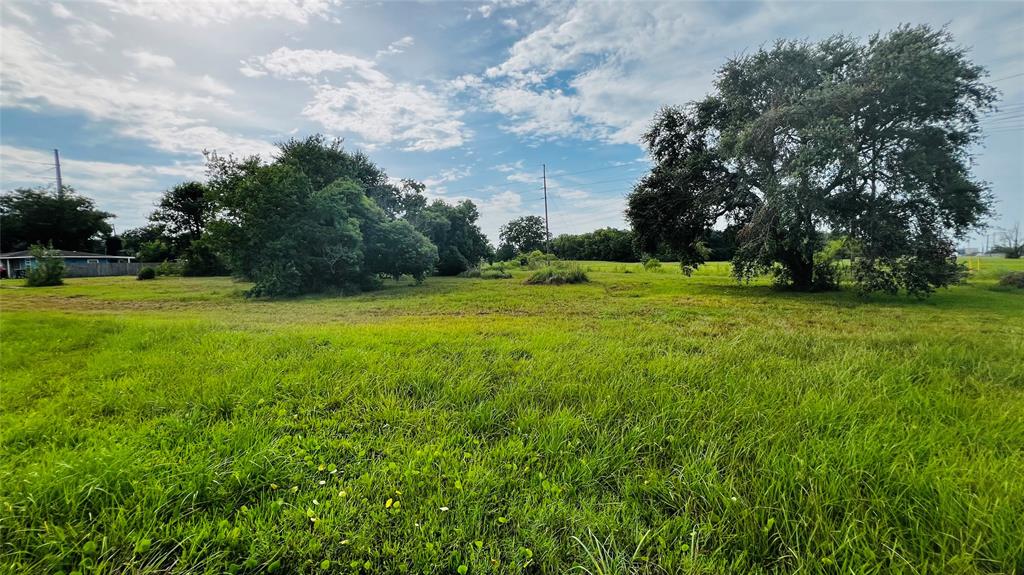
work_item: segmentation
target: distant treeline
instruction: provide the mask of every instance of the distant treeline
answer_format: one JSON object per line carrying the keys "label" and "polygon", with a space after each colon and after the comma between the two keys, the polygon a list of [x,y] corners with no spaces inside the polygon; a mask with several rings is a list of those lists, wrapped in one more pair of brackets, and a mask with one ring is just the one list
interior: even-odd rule
{"label": "distant treeline", "polygon": [[[627,262],[639,262],[651,256],[668,262],[675,258],[668,248],[661,253],[648,254],[639,249],[632,231],[608,227],[581,234],[562,234],[553,238],[551,242],[551,252],[562,260],[585,260]],[[711,230],[704,239],[705,246],[709,251],[710,261],[726,261],[732,259],[736,249],[736,229],[730,228],[724,230]]]}

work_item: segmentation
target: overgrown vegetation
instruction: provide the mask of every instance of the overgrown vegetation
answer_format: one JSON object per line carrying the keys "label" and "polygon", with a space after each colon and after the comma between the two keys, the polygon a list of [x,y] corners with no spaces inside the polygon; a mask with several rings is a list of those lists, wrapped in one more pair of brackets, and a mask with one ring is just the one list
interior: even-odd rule
{"label": "overgrown vegetation", "polygon": [[492,279],[508,279],[512,278],[512,274],[507,271],[505,265],[499,264],[488,265],[479,267],[474,267],[458,275],[461,277],[469,278]]}
{"label": "overgrown vegetation", "polygon": [[773,292],[765,280],[737,287],[726,264],[709,263],[686,279],[677,274],[611,273],[628,264],[587,262],[591,282],[542,290],[519,282],[433,278],[421,288],[397,284],[350,298],[311,298],[254,304],[240,295],[248,286],[225,278],[71,278],[60,288],[20,289],[18,280],[0,283],[3,391],[0,403],[0,564],[9,573],[104,572],[265,572],[458,573],[567,573],[600,567],[648,573],[895,573],[1014,573],[1023,564],[1024,388],[1024,292],[991,290],[1006,271],[1024,271],[1019,259],[982,261],[969,284],[938,292],[927,303],[880,295],[867,302],[851,291],[807,294]]}
{"label": "overgrown vegetation", "polygon": [[556,285],[582,283],[588,282],[589,279],[586,273],[578,264],[566,263],[556,263],[535,270],[523,283],[535,285],[542,284]]}
{"label": "overgrown vegetation", "polygon": [[1024,271],[1018,271],[1014,272],[1008,272],[1000,279],[999,284],[1000,286],[1007,287],[1024,289]]}
{"label": "overgrown vegetation", "polygon": [[390,199],[402,200],[400,195],[387,198],[373,182],[386,177],[361,155],[350,155],[340,148],[340,142],[326,143],[321,136],[283,144],[279,156],[267,165],[258,158],[241,159],[212,157],[209,164],[211,193],[218,212],[209,226],[209,241],[225,256],[234,274],[253,281],[252,296],[288,296],[328,290],[357,291],[377,286],[379,276],[412,276],[418,282],[431,272],[438,259],[437,247],[405,220],[392,217],[401,204],[391,204]]}
{"label": "overgrown vegetation", "polygon": [[488,259],[493,258],[494,250],[477,224],[479,213],[475,205],[470,200],[464,200],[453,206],[442,201],[436,200],[428,205],[421,206],[411,201],[407,201],[405,217],[438,248],[438,260],[436,267],[437,275],[458,275]]}
{"label": "overgrown vegetation", "polygon": [[147,266],[140,269],[139,273],[137,275],[137,280],[151,280],[156,278],[157,274],[156,270],[152,267]]}
{"label": "overgrown vegetation", "polygon": [[63,284],[63,277],[65,270],[64,260],[59,251],[39,244],[31,246],[31,254],[34,258],[26,272],[26,285],[32,287],[58,286]]}

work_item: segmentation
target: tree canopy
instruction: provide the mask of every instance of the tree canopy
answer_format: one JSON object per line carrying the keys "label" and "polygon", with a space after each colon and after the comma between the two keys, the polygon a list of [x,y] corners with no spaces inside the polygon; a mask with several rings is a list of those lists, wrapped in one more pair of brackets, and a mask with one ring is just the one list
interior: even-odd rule
{"label": "tree canopy", "polygon": [[508,222],[500,228],[499,233],[500,244],[497,257],[502,260],[507,260],[521,253],[527,253],[537,250],[544,250],[547,238],[546,229],[543,218],[532,215],[517,218]]}
{"label": "tree canopy", "polygon": [[464,200],[455,205],[450,205],[438,199],[427,205],[416,209],[407,208],[406,218],[410,221],[437,246],[439,258],[437,265],[438,275],[456,275],[478,264],[483,260],[493,256],[493,251],[486,237],[477,224],[479,213],[472,201]]}
{"label": "tree canopy", "polygon": [[406,274],[420,280],[432,270],[437,260],[437,248],[408,222],[396,220],[369,195],[364,183],[356,178],[367,169],[361,160],[354,159],[337,145],[313,138],[312,145],[296,145],[293,141],[282,145],[282,154],[268,165],[256,158],[212,157],[208,165],[210,194],[216,207],[215,216],[209,227],[210,244],[226,257],[233,272],[254,282],[252,295],[287,296],[331,289],[356,290],[374,286],[380,275],[396,277]]}
{"label": "tree canopy", "polygon": [[946,31],[922,27],[902,27],[864,42],[837,36],[817,43],[782,42],[729,61],[719,71],[714,94],[690,105],[661,109],[643,139],[656,166],[630,193],[627,212],[640,246],[647,252],[668,245],[687,271],[706,261],[708,236],[717,224],[735,225],[738,248],[733,260],[734,274],[741,279],[772,271],[780,283],[800,289],[830,288],[836,284],[836,268],[823,251],[828,233],[842,238],[851,256],[851,275],[861,290],[924,294],[957,281],[962,271],[955,261],[954,243],[988,215],[991,202],[984,183],[971,177],[969,150],[979,136],[979,114],[991,106],[997,92],[981,81],[985,70],[971,62]]}
{"label": "tree canopy", "polygon": [[206,222],[212,209],[212,205],[206,187],[202,182],[189,181],[177,185],[166,191],[162,197],[155,211],[149,216],[149,220],[155,224],[162,224],[166,233],[173,237],[182,237],[192,240],[198,239],[205,229]]}
{"label": "tree canopy", "polygon": [[44,189],[17,189],[0,195],[0,249],[4,252],[27,249],[33,245],[52,245],[55,249],[86,251],[102,250],[101,239],[111,234],[112,227],[107,220],[114,218],[113,214],[96,209],[94,200],[77,194],[70,186],[63,186],[63,193]]}
{"label": "tree canopy", "polygon": [[640,261],[641,255],[635,248],[633,244],[633,232],[626,230],[620,230],[610,227],[580,234],[562,234],[552,239],[551,250],[559,259],[576,260],[591,260],[629,262]]}

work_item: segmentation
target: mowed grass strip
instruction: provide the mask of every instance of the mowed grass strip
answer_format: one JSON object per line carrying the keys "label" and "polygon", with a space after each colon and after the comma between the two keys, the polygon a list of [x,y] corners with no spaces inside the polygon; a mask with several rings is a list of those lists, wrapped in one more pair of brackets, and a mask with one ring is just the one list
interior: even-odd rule
{"label": "mowed grass strip", "polygon": [[2,394],[0,400],[0,562],[6,572],[161,572],[564,573],[579,567],[594,573],[822,572],[827,573],[1016,573],[1024,565],[1024,295],[994,288],[1001,270],[1024,267],[1011,261],[986,261],[970,283],[925,300],[778,293],[763,285],[737,286],[719,264],[686,279],[676,271],[646,272],[638,264],[583,263],[588,285],[524,286],[525,271],[508,280],[440,279],[347,298],[316,297],[285,301],[247,301],[228,279],[163,278],[147,283],[125,278],[75,279],[57,288],[25,289],[6,281],[0,288]]}

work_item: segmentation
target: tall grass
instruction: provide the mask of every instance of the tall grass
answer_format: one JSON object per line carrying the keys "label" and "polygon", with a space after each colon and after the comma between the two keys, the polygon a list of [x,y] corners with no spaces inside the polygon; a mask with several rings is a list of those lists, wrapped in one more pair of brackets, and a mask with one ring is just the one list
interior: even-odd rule
{"label": "tall grass", "polygon": [[554,285],[584,283],[589,281],[587,274],[578,264],[572,263],[560,263],[556,265],[549,265],[536,270],[528,276],[524,283],[534,285],[539,285],[543,284]]}
{"label": "tall grass", "polygon": [[431,278],[423,288],[397,286],[349,298],[314,297],[282,302],[249,302],[239,294],[246,288],[223,278],[165,278],[155,283],[123,278],[73,278],[61,287],[24,289],[15,281],[0,284],[0,571],[11,573],[95,572],[460,573],[629,573],[1011,573],[1024,571],[1024,361],[1024,294],[991,289],[1007,267],[977,272],[970,282],[922,302],[884,296],[865,301],[852,293],[798,294],[773,292],[765,283],[740,287],[712,266],[693,275],[614,273],[614,264],[590,263],[592,281],[545,291],[513,282]]}

